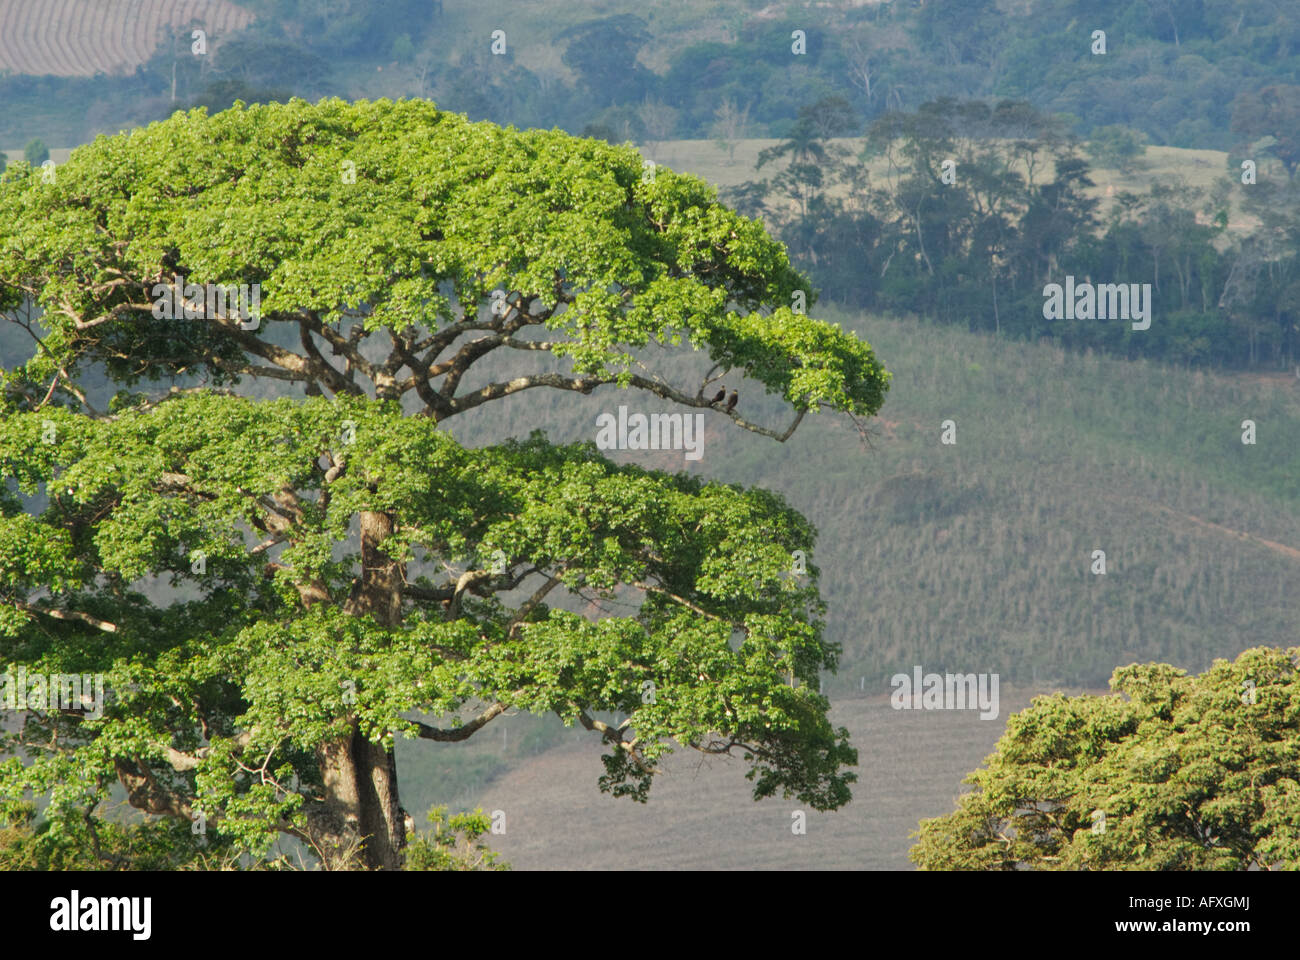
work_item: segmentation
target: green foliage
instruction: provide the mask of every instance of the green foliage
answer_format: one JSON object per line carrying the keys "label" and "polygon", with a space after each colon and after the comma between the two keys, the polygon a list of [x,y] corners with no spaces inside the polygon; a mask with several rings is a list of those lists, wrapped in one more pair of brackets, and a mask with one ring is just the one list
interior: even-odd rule
{"label": "green foliage", "polygon": [[1165,664],[1135,664],[1117,669],[1110,683],[1114,696],[1039,696],[1030,708],[1012,716],[995,753],[965,781],[976,788],[962,797],[954,814],[921,822],[911,857],[922,869],[1037,870],[1191,870],[1300,869],[1300,683],[1296,663],[1300,650],[1256,648],[1242,653],[1235,662],[1220,660],[1199,677]]}
{"label": "green foliage", "polygon": [[[784,577],[791,550],[812,548],[812,530],[776,496],[607,464],[588,447],[555,448],[540,439],[464,451],[427,419],[409,419],[385,404],[277,401],[258,405],[233,398],[194,396],[108,422],[46,412],[8,418],[0,453],[3,475],[29,492],[58,485],[41,520],[10,511],[0,524],[23,533],[3,555],[7,594],[42,584],[70,606],[116,624],[108,636],[47,618],[58,606],[37,605],[6,627],[0,655],[35,672],[103,672],[116,696],[101,720],[36,715],[14,742],[30,752],[29,764],[9,763],[0,774],[0,810],[10,813],[29,789],[50,794],[49,819],[65,823],[101,797],[120,764],[159,764],[192,755],[166,782],[169,809],[203,810],[216,831],[253,854],[264,854],[278,829],[301,828],[301,809],[318,777],[311,751],[345,732],[350,716],[376,741],[417,733],[410,711],[443,716],[481,699],[575,720],[587,710],[623,710],[637,734],[634,750],[619,750],[601,786],[643,798],[651,769],[673,740],[707,746],[713,730],[751,759],[756,798],[784,790],[823,810],[847,802],[854,752],[825,719],[826,701],[815,693],[817,671],[834,667],[836,651],[821,641],[816,587]],[[559,585],[604,595],[624,584],[647,585],[636,614],[591,622],[558,608],[527,604],[517,614],[490,596],[466,600],[463,615],[448,617],[436,599],[415,603],[394,629],[340,611],[359,570],[359,554],[331,557],[352,516],[365,509],[391,513],[398,533],[388,549],[418,564],[440,551],[467,558],[501,548],[522,569],[552,570]],[[298,491],[288,546],[262,579],[263,558],[247,552],[240,522],[256,525],[259,501]],[[199,600],[157,609],[123,586],[159,573],[200,588]],[[342,475],[327,484],[315,461],[337,445],[347,417],[361,436]],[[39,442],[42,420],[54,415],[61,439],[51,446]],[[251,778],[238,758],[249,751],[264,755],[263,773]],[[305,582],[326,602],[300,608],[296,591]],[[206,574],[196,574],[189,561],[197,549],[207,554]],[[64,749],[43,747],[55,727],[64,731]],[[658,687],[656,703],[640,702],[645,679]],[[209,744],[195,753],[203,729]],[[355,705],[343,695],[354,683]]]}
{"label": "green foliage", "polygon": [[[600,789],[644,801],[659,759],[677,747],[744,756],[756,797],[791,796],[821,811],[847,803],[856,753],[829,720],[817,677],[837,664],[838,648],[825,640],[816,574],[789,576],[793,551],[812,552],[815,530],[778,495],[608,462],[589,444],[554,446],[540,434],[468,450],[450,437],[441,422],[521,389],[633,388],[714,413],[697,382],[676,388],[641,359],[648,347],[699,351],[721,371],[750,377],[800,413],[832,408],[869,416],[883,403],[889,377],[864,341],[789,304],[810,286],[760,225],[723,207],[707,185],[665,169],[648,178],[636,151],[560,133],[477,126],[424,102],[292,103],[207,114],[200,110],[77,150],[51,185],[24,166],[0,185],[0,297],[45,309],[7,317],[40,343],[27,365],[6,372],[0,455],[0,661],[39,673],[101,673],[113,694],[100,717],[32,712],[5,746],[28,757],[0,766],[0,817],[33,793],[49,801],[43,816],[64,830],[120,781],[136,809],[185,821],[199,817],[238,856],[260,862],[283,834],[308,843],[328,868],[400,865],[401,827],[339,788],[354,763],[395,779],[394,739],[463,740],[507,708],[554,715],[598,733],[610,749]],[[307,398],[256,402],[204,386],[157,395],[128,388],[199,375],[211,386],[264,377],[303,384]],[[258,283],[262,311],[251,329],[192,284]],[[170,281],[203,316],[165,319],[153,308]],[[102,367],[119,388],[105,413],[79,385]],[[593,602],[616,602],[629,613],[591,618]],[[616,728],[598,718],[614,711],[628,718]],[[421,863],[440,863],[436,839]]]}
{"label": "green foliage", "polygon": [[[210,869],[212,863],[229,863],[235,856],[229,843],[196,836],[186,823],[169,819],[149,819],[142,822],[125,822],[103,816],[100,810],[84,810],[81,819],[54,820],[36,817],[33,807],[19,804],[10,808],[0,824],[0,871],[69,871]],[[275,864],[247,864],[246,868],[274,868]]]}
{"label": "green foliage", "polygon": [[[802,410],[829,406],[866,414],[881,404],[888,379],[865,343],[788,308],[794,290],[812,290],[761,226],[719,205],[713,187],[666,169],[647,181],[637,152],[548,130],[522,132],[472,124],[423,102],[345,104],[331,101],[235,109],[209,118],[200,110],[77,150],[61,171],[58,190],[30,175],[12,179],[0,193],[0,216],[14,225],[0,250],[0,289],[30,290],[48,311],[49,335],[22,375],[38,380],[100,360],[124,384],[200,368],[220,384],[250,366],[239,359],[244,341],[219,324],[155,321],[149,313],[155,285],[181,272],[194,282],[261,284],[264,343],[271,325],[308,323],[314,330],[345,322],[352,306],[367,304],[366,330],[403,332],[434,319],[450,326],[458,311],[487,300],[490,290],[526,291],[547,310],[543,327],[561,335],[549,350],[598,382],[632,383],[632,349],[656,342],[704,348],[719,366],[740,368]],[[290,237],[260,211],[270,202],[295,229]],[[86,202],[69,209],[65,191],[85,191]],[[105,282],[117,270],[132,278],[128,286]],[[347,163],[355,164],[355,184],[341,174]],[[447,416],[447,404],[434,401],[431,414]]]}
{"label": "green foliage", "polygon": [[1131,171],[1145,151],[1142,133],[1120,125],[1107,125],[1094,129],[1087,147],[1088,153],[1099,165],[1112,168],[1126,173]]}
{"label": "green foliage", "polygon": [[425,834],[419,834],[409,842],[404,869],[414,871],[504,871],[510,869],[508,864],[499,861],[499,855],[478,841],[480,837],[488,833],[492,823],[482,810],[448,816],[445,807],[433,807],[427,815],[433,830]]}

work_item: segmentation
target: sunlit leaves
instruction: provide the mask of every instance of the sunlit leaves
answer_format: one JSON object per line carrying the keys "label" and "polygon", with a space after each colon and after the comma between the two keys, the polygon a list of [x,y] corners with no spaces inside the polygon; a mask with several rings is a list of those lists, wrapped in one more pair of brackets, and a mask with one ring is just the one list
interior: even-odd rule
{"label": "sunlit leaves", "polygon": [[912,857],[924,869],[1245,869],[1252,867],[1295,869],[1300,865],[1300,818],[1296,817],[1300,759],[1300,650],[1255,649],[1243,652],[1235,662],[1220,660],[1199,677],[1165,664],[1130,665],[1116,671],[1111,683],[1115,696],[1036,697],[1033,706],[1009,718],[1007,731],[983,768],[966,778],[976,789],[962,797],[955,813],[922,822]]}

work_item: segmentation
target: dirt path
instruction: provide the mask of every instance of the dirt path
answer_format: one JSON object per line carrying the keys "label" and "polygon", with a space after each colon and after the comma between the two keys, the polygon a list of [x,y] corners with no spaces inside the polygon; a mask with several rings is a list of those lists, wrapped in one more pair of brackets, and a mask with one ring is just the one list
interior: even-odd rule
{"label": "dirt path", "polygon": [[1169,514],[1238,539],[1256,543],[1293,560],[1300,561],[1300,550],[1269,540],[1190,515],[1151,501],[1145,501],[1153,507]]}

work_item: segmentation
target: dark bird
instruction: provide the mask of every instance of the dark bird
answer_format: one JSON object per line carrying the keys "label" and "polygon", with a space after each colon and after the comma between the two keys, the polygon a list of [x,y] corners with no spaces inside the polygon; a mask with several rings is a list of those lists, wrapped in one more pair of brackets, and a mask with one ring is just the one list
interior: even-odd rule
{"label": "dark bird", "polygon": [[726,396],[726,389],[724,385],[713,398],[710,402],[712,404],[716,404],[722,402]]}
{"label": "dark bird", "polygon": [[733,411],[737,404],[738,400],[738,391],[734,390],[731,393],[727,403],[726,410],[729,413]]}

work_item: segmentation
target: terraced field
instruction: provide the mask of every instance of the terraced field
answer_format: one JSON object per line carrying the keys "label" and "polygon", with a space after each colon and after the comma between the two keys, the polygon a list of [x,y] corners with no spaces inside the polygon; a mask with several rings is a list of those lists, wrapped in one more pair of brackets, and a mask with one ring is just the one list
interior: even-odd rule
{"label": "terraced field", "polygon": [[253,14],[226,0],[0,0],[0,73],[91,77],[98,73],[128,73],[149,59],[168,30],[193,25],[205,28],[211,41],[224,32],[239,29],[251,22]]}

